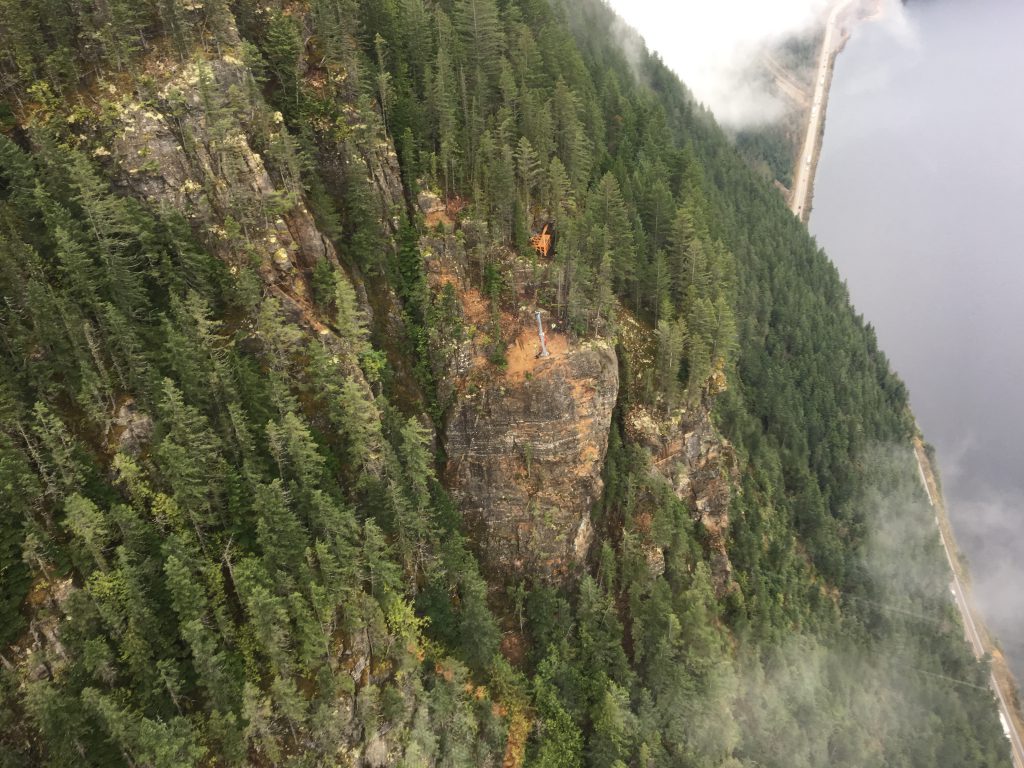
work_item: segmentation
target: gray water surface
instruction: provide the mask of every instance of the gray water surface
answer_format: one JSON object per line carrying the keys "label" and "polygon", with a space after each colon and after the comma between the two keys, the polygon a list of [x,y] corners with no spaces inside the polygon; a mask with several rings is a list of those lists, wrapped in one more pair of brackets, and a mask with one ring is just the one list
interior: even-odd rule
{"label": "gray water surface", "polygon": [[902,17],[861,24],[836,64],[809,228],[846,278],[854,305],[876,328],[880,344],[910,389],[913,409],[927,440],[936,446],[945,495],[960,548],[969,561],[976,601],[1007,654],[1019,681],[1024,682],[1024,325],[1024,4],[1020,0],[927,0],[910,4]]}

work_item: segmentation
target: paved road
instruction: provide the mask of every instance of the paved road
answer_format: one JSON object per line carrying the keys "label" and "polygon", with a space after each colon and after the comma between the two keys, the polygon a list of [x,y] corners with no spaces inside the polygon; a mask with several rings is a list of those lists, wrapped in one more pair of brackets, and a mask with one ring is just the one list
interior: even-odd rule
{"label": "paved road", "polygon": [[823,115],[826,94],[829,81],[829,67],[835,44],[839,18],[842,12],[858,0],[840,0],[833,7],[827,19],[820,57],[815,76],[815,87],[807,130],[801,153],[798,158],[796,174],[790,204],[792,212],[804,221],[807,217],[805,211],[808,205],[814,162]]}
{"label": "paved road", "polygon": [[[986,654],[985,646],[974,619],[954,563],[946,535],[936,515],[936,522],[940,538],[952,573],[951,591],[963,622],[967,638],[976,657],[980,658]],[[1004,729],[1009,735],[1012,757],[1015,768],[1024,768],[1024,749],[1008,704],[1000,685],[994,674],[990,673],[989,683],[995,693],[999,707],[1001,721]],[[915,441],[915,454],[921,479],[932,507],[938,508],[932,486],[925,471],[924,448],[919,442]]]}

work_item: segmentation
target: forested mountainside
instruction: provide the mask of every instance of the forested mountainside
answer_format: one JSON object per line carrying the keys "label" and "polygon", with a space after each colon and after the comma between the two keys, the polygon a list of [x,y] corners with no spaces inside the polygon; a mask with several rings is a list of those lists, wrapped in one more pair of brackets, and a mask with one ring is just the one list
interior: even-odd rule
{"label": "forested mountainside", "polygon": [[[4,512],[0,520],[0,766],[990,766],[1010,764],[983,666],[972,660],[947,591],[945,567],[910,452],[907,398],[833,268],[768,184],[754,176],[676,78],[596,0],[102,0],[0,0],[0,475]],[[551,356],[537,357],[539,316]]]}

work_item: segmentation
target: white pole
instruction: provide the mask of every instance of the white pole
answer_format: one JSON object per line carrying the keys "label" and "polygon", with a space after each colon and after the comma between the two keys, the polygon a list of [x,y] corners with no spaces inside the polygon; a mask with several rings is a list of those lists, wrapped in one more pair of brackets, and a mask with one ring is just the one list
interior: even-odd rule
{"label": "white pole", "polygon": [[537,322],[539,336],[541,348],[538,357],[545,358],[551,356],[547,348],[546,349],[545,335],[541,318],[541,310],[536,310],[535,315]]}

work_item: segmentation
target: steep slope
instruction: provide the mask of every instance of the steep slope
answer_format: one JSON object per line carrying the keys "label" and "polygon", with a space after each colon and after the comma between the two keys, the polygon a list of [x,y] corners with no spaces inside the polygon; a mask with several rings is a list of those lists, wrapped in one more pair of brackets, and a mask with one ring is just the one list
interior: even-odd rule
{"label": "steep slope", "polygon": [[[642,50],[629,61],[615,42],[616,21],[601,3],[384,0],[112,2],[86,6],[0,1],[4,106],[0,142],[0,338],[0,484],[9,513],[0,523],[3,583],[2,758],[9,765],[637,765],[1006,765],[997,718],[949,605],[921,491],[904,493],[908,457],[881,445],[904,439],[906,394],[850,305],[838,276],[766,185],[754,178],[674,77]],[[535,358],[536,312],[540,311],[553,355]],[[528,237],[553,222],[554,248],[535,253]]]}
{"label": "steep slope", "polygon": [[[218,19],[220,36],[184,57],[164,48],[173,41],[158,36],[133,61],[133,77],[117,77],[34,104],[18,116],[25,150],[2,138],[6,244],[4,255],[5,337],[11,348],[36,351],[5,369],[5,419],[26,492],[22,547],[34,547],[27,618],[5,651],[5,738],[12,764],[99,765],[281,764],[311,757],[379,765],[417,751],[439,760],[454,753],[475,764],[505,750],[502,717],[480,709],[487,692],[466,687],[467,668],[443,652],[425,651],[421,622],[398,583],[445,563],[431,589],[463,591],[447,619],[471,622],[483,658],[493,646],[481,584],[457,534],[442,546],[434,521],[407,527],[400,515],[421,514],[437,490],[428,450],[430,435],[415,419],[406,421],[387,406],[356,291],[338,262],[334,244],[314,222],[300,179],[303,162],[279,112],[266,104],[245,57],[255,55],[227,16]],[[343,167],[368,174],[365,230],[386,247],[404,205],[394,150],[375,126],[375,112],[338,102],[358,136],[330,144]],[[494,733],[480,734],[476,725],[436,747],[446,728],[423,729],[433,695],[474,724],[493,723]],[[187,10],[180,21],[191,36],[211,21],[209,8]],[[432,672],[409,676],[429,655]],[[408,545],[392,543],[398,529]]]}
{"label": "steep slope", "polygon": [[[432,351],[441,388],[451,400],[444,419],[445,481],[461,508],[467,530],[480,551],[483,567],[499,580],[538,577],[559,581],[584,564],[594,537],[590,511],[603,492],[602,470],[613,408],[618,394],[618,364],[612,344],[603,339],[578,340],[545,320],[548,357],[541,358],[536,316],[525,308],[525,290],[513,291],[504,301],[488,302],[473,284],[465,264],[465,250],[454,238],[424,238],[431,290],[451,298],[460,339],[438,338]],[[498,339],[483,332],[489,327]]]}
{"label": "steep slope", "polygon": [[557,574],[584,562],[594,537],[589,511],[602,494],[601,473],[617,386],[616,358],[607,342],[561,351],[533,366],[528,379],[482,385],[475,393],[458,399],[447,424],[445,448],[451,464],[448,477],[456,498],[460,500],[473,539],[480,545],[488,569],[533,575]]}

